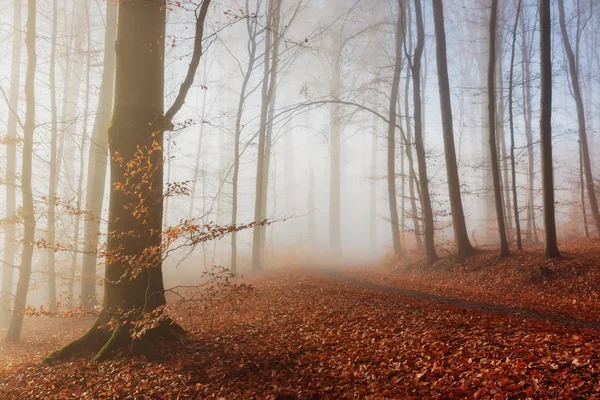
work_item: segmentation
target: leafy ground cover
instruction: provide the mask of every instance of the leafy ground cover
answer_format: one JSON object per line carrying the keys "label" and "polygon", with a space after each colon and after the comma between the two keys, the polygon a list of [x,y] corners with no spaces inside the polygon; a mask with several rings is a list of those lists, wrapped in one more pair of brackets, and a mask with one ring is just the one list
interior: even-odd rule
{"label": "leafy ground cover", "polygon": [[[185,341],[165,343],[163,359],[151,361],[141,358],[120,358],[96,364],[86,357],[47,366],[39,363],[44,354],[83,332],[90,325],[87,319],[63,319],[44,317],[27,319],[25,341],[19,345],[0,344],[0,399],[196,399],[387,399],[410,398],[596,398],[600,396],[600,331],[507,312],[495,312],[434,300],[426,296],[405,296],[400,292],[380,289],[407,284],[435,292],[477,297],[480,289],[472,292],[443,288],[453,280],[426,283],[426,276],[445,277],[448,271],[405,271],[411,278],[402,282],[399,272],[355,270],[344,274],[371,286],[362,286],[339,280],[338,271],[299,270],[264,273],[247,281],[255,287],[245,298],[202,309],[191,303],[178,307],[174,314],[189,333]],[[518,302],[517,294],[522,293],[523,304],[534,307],[528,300],[532,290],[547,294],[568,283],[559,283],[570,268],[568,257],[547,280],[527,280],[528,272],[519,273],[514,279],[528,289],[504,298],[500,293],[511,283],[488,285],[488,300]],[[486,273],[498,276],[502,264],[491,264],[477,270],[473,261],[454,273],[470,284],[483,281]],[[569,309],[565,306],[560,312],[575,312],[590,318],[595,314],[575,307]],[[519,255],[514,260],[536,259],[535,253]],[[595,275],[593,264],[584,267],[588,277]],[[548,300],[543,307],[561,303],[557,300]]]}

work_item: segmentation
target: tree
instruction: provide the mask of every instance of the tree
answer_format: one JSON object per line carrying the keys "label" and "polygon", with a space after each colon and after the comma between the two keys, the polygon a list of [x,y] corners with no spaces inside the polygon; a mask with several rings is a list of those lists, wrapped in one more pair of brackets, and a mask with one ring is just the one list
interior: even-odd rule
{"label": "tree", "polygon": [[[242,127],[242,119],[245,103],[248,96],[247,91],[251,76],[257,57],[257,36],[263,31],[258,29],[258,24],[248,16],[246,23],[248,34],[248,54],[249,58],[246,70],[243,76],[243,80],[239,97],[238,105],[235,124],[234,143],[234,158],[232,184],[232,213],[231,224],[235,226],[237,224],[238,204],[238,186],[240,166],[240,143]],[[231,249],[231,273],[237,273],[237,236],[235,230],[232,234]],[[246,5],[246,9],[249,14],[250,11],[247,0]],[[257,8],[256,14],[259,12]]]}
{"label": "tree", "polygon": [[396,110],[398,98],[400,77],[402,65],[402,59],[403,45],[405,38],[405,33],[406,17],[405,13],[406,7],[404,0],[398,0],[398,13],[395,28],[395,54],[394,71],[391,90],[389,109],[387,140],[387,173],[388,193],[394,254],[397,259],[402,254],[402,246],[400,238],[396,192],[395,171],[395,160],[396,154],[395,150],[396,140],[395,136],[397,112]]}
{"label": "tree", "polygon": [[489,144],[491,167],[497,223],[500,242],[500,257],[505,257],[510,256],[510,252],[507,238],[502,197],[502,192],[500,172],[498,157],[496,133],[496,95],[495,84],[496,78],[495,74],[496,70],[496,51],[498,0],[492,0],[491,10],[490,27],[488,78],[488,114]]}
{"label": "tree", "polygon": [[88,155],[87,179],[85,193],[87,216],[84,220],[84,251],[82,263],[81,305],[87,309],[97,304],[96,295],[96,270],[102,210],[106,180],[106,175],[108,152],[108,131],[113,101],[115,69],[115,45],[117,21],[117,7],[112,1],[107,1],[104,44],[103,69],[99,92],[98,106],[93,126]]}
{"label": "tree", "polygon": [[253,229],[252,256],[252,269],[259,270],[263,268],[265,239],[263,222],[266,218],[266,211],[268,174],[269,138],[269,125],[273,123],[268,118],[270,114],[269,110],[272,106],[271,102],[274,101],[274,93],[276,85],[277,53],[276,45],[280,38],[273,33],[278,32],[280,8],[281,3],[270,0],[267,3],[267,17],[264,62],[264,69],[261,96],[261,109],[258,144],[255,207],[255,219],[256,224]]}
{"label": "tree", "polygon": [[24,235],[19,274],[12,315],[7,334],[7,342],[19,342],[24,315],[21,311],[25,310],[31,272],[36,223],[34,212],[32,185],[32,174],[33,142],[35,127],[35,79],[37,63],[36,44],[36,22],[37,4],[36,0],[28,0],[28,14],[26,28],[27,69],[25,83],[26,114],[23,129],[23,148],[21,178],[21,187],[23,206]]}
{"label": "tree", "polygon": [[[590,208],[595,224],[597,233],[600,237],[600,213],[594,185],[586,127],[586,119],[583,99],[579,79],[579,71],[578,60],[572,49],[566,25],[565,17],[564,0],[558,0],[559,16],[559,21],[563,45],[568,61],[573,98],[576,104],[578,125],[578,132],[579,142],[581,149],[581,155],[583,159],[583,167]],[[577,42],[580,37],[580,32],[577,32]]]}
{"label": "tree", "polygon": [[524,110],[523,115],[524,119],[526,140],[528,165],[528,172],[527,174],[528,180],[526,222],[526,234],[528,239],[538,242],[537,229],[534,201],[535,195],[534,185],[535,163],[532,121],[533,118],[531,88],[532,77],[530,65],[531,63],[533,47],[534,33],[535,29],[526,26],[525,10],[522,11],[524,15],[521,21],[522,36],[521,47],[523,78],[523,104]]}
{"label": "tree", "polygon": [[58,0],[52,0],[52,25],[51,44],[49,72],[51,121],[50,166],[48,196],[47,235],[48,246],[47,251],[48,295],[49,307],[52,312],[56,309],[56,282],[55,259],[55,251],[56,233],[55,229],[56,221],[56,214],[57,190],[58,181],[57,177],[58,161],[58,133],[56,89],[56,57],[57,37],[58,15]]}
{"label": "tree", "polygon": [[434,228],[433,209],[432,210],[427,169],[427,164],[423,136],[423,124],[421,90],[421,60],[423,52],[425,39],[421,1],[415,0],[415,8],[417,35],[417,41],[413,58],[412,67],[414,115],[414,127],[415,143],[419,176],[421,206],[424,222],[424,236],[427,264],[433,264],[437,259],[437,255],[435,249]]}
{"label": "tree", "polygon": [[22,0],[14,0],[13,19],[13,35],[9,97],[9,112],[7,124],[6,175],[5,189],[6,213],[2,276],[2,293],[0,299],[0,328],[9,324],[9,311],[12,301],[12,294],[14,275],[16,228],[15,219],[17,215],[16,204],[16,176],[17,134],[17,118],[21,65],[22,34],[21,26]]}
{"label": "tree", "polygon": [[432,0],[436,43],[436,54],[440,102],[442,119],[442,125],[445,155],[447,178],[455,241],[458,259],[463,258],[473,254],[474,249],[470,243],[466,227],[461,196],[454,140],[451,103],[447,63],[446,46],[446,40],[444,22],[443,5],[442,0]]}
{"label": "tree", "polygon": [[89,331],[80,338],[49,355],[45,361],[58,360],[82,351],[98,351],[95,360],[105,359],[121,346],[153,355],[154,350],[148,339],[157,336],[170,335],[183,330],[168,317],[162,318],[135,340],[131,337],[134,321],[155,316],[160,313],[166,303],[162,271],[163,142],[164,131],[174,129],[172,120],[181,108],[192,84],[201,58],[204,23],[211,0],[204,0],[197,11],[194,47],[188,71],[172,106],[164,113],[164,61],[166,18],[166,2],[121,2],[118,6],[119,19],[117,32],[115,98],[113,115],[108,135],[111,160],[110,193],[104,300],[102,312]]}
{"label": "tree", "polygon": [[540,137],[541,157],[544,225],[545,251],[545,256],[550,258],[560,257],[557,243],[555,215],[554,186],[552,148],[552,78],[551,30],[551,9],[550,0],[539,0],[540,42],[540,97],[541,101],[540,116]]}
{"label": "tree", "polygon": [[508,102],[509,114],[510,140],[511,178],[512,185],[513,207],[516,235],[517,247],[519,251],[523,251],[522,243],[518,204],[517,187],[516,181],[515,150],[514,114],[513,107],[514,79],[514,68],[516,41],[517,36],[516,32],[522,7],[522,0],[518,0],[515,22],[512,33],[511,58],[510,62]]}

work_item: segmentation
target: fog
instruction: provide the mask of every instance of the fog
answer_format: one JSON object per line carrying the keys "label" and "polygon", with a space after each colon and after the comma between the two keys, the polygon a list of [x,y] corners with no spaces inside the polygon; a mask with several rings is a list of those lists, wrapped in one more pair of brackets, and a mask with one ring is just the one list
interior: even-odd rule
{"label": "fog", "polygon": [[[388,119],[395,64],[396,24],[400,2],[372,0],[282,0],[277,25],[267,21],[266,1],[223,1],[211,4],[205,21],[202,57],[183,106],[164,138],[164,184],[181,184],[186,189],[164,198],[163,227],[173,226],[188,218],[209,225],[247,224],[256,221],[257,169],[262,112],[270,140],[266,186],[266,218],[263,269],[268,270],[295,266],[358,265],[387,262],[394,257],[388,190]],[[57,296],[67,303],[81,295],[82,259],[87,245],[83,232],[87,219],[100,218],[100,249],[106,238],[110,184],[105,178],[101,215],[90,215],[89,175],[109,164],[108,150],[91,136],[99,112],[102,77],[113,65],[105,65],[106,46],[107,2],[89,0],[60,0],[55,18],[51,0],[37,1],[37,56],[32,188],[36,225],[28,305],[48,305],[48,247],[54,248]],[[516,241],[511,188],[509,118],[514,126],[516,188],[523,240],[543,240],[542,178],[540,166],[540,61],[537,1],[523,1],[521,18],[515,26],[517,1],[500,1],[496,75],[498,153],[509,242]],[[488,74],[490,9],[487,1],[455,0],[445,3],[445,25],[454,135],[465,220],[470,241],[481,249],[498,247],[488,144]],[[552,48],[552,134],[557,230],[560,239],[584,236],[576,106],[558,20],[558,8],[553,3]],[[400,68],[395,141],[395,185],[402,252],[422,254],[423,217],[414,144],[414,108],[410,61],[417,42],[414,2],[401,2],[407,9]],[[454,237],[448,192],[436,58],[436,42],[431,2],[423,1],[425,44],[420,70],[423,106],[422,120],[428,179],[439,256],[454,253]],[[8,97],[15,78],[12,42],[15,33],[25,28],[26,3],[20,21],[12,20],[12,3],[6,0],[0,7],[0,86],[4,95],[0,105],[0,129],[4,139],[0,151],[0,198],[7,199],[7,185],[17,185],[16,209],[23,207],[20,191],[23,126],[26,109],[24,87],[27,59],[24,45],[16,65],[20,66],[16,110]],[[576,55],[585,107],[590,158],[597,190],[600,164],[598,122],[598,50],[600,12],[588,2],[566,2],[567,29],[573,41],[578,36]],[[168,3],[164,61],[165,111],[175,101],[191,61],[198,3],[186,1]],[[231,268],[232,234],[168,252],[163,268],[167,287],[201,279],[201,273],[216,265]],[[237,273],[248,274],[252,271],[253,228],[237,232]],[[2,241],[18,254],[3,270],[19,264],[18,250],[23,240],[22,218],[2,209],[3,228],[16,218],[16,239]],[[232,221],[236,125],[242,88],[247,77],[239,124],[239,175],[237,183],[237,218]],[[267,32],[272,32],[270,51],[277,75],[267,68],[271,86],[270,108],[264,109],[265,44]],[[507,109],[514,25],[516,34],[511,118]],[[96,164],[89,164],[90,143],[106,152]],[[49,214],[50,182],[56,180],[56,212]],[[250,32],[255,42],[254,64],[248,75]],[[100,257],[96,274],[100,300],[104,262]],[[48,215],[54,215],[55,240],[48,239]],[[11,162],[16,166],[16,183],[10,183],[6,170]],[[16,142],[16,160],[8,156],[10,141]],[[18,115],[16,129],[9,124],[10,115]],[[409,138],[409,156],[402,135]],[[593,232],[593,220],[588,216],[589,229]],[[16,273],[9,288],[16,286]]]}

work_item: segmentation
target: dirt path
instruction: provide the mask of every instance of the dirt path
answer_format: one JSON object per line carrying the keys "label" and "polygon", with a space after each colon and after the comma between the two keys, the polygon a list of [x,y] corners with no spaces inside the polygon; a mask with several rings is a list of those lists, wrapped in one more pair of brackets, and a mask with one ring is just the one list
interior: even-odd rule
{"label": "dirt path", "polygon": [[384,285],[364,280],[349,276],[339,269],[324,269],[320,271],[322,275],[328,278],[351,286],[389,294],[395,294],[406,297],[423,300],[452,305],[457,307],[496,313],[504,315],[515,316],[521,316],[525,318],[546,322],[557,323],[570,326],[576,328],[589,328],[600,330],[600,321],[585,320],[558,313],[546,312],[519,307],[515,307],[493,303],[479,302],[466,300],[454,297],[449,297],[426,292]]}

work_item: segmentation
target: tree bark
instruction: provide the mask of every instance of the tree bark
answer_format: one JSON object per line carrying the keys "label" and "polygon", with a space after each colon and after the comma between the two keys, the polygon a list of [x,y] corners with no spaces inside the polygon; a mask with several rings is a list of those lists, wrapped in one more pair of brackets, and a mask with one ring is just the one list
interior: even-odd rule
{"label": "tree bark", "polygon": [[425,39],[422,11],[421,0],[415,0],[415,8],[417,35],[417,41],[412,65],[414,121],[414,127],[415,143],[419,176],[421,208],[424,222],[424,238],[427,264],[433,264],[437,260],[437,256],[435,248],[433,211],[431,203],[427,170],[427,164],[423,136],[423,117],[422,113],[421,60],[423,52]]}
{"label": "tree bark", "polygon": [[445,29],[444,24],[443,5],[442,0],[432,0],[436,42],[436,53],[440,101],[442,118],[442,125],[448,186],[454,232],[454,237],[457,250],[457,257],[460,259],[468,256],[474,254],[474,249],[470,243],[466,227],[461,195],[454,140],[452,114],[447,63]]}
{"label": "tree bark", "polygon": [[[528,44],[529,38],[527,31],[528,27],[525,25],[525,16],[521,21],[523,39],[521,47],[522,53],[523,85],[523,94],[524,120],[528,162],[528,174],[527,172],[528,182],[526,216],[526,233],[528,240],[538,242],[536,219],[535,218],[535,207],[534,203],[535,195],[534,182],[535,176],[535,160],[533,144],[532,113],[532,106],[531,85],[532,77],[530,68],[531,56],[531,49]],[[533,33],[531,37],[533,41]]]}
{"label": "tree bark", "polygon": [[11,73],[9,95],[9,105],[11,110],[8,115],[7,125],[6,166],[5,199],[6,218],[3,255],[2,282],[2,291],[0,299],[0,328],[8,325],[12,300],[16,246],[16,182],[17,128],[17,113],[18,108],[21,64],[22,34],[21,26],[22,22],[22,0],[14,0],[12,57],[11,58]]}
{"label": "tree bark", "polygon": [[545,245],[545,256],[549,258],[560,257],[557,243],[555,213],[552,148],[552,127],[551,123],[552,103],[552,59],[551,48],[552,44],[551,35],[551,7],[550,0],[540,0],[539,4],[540,32],[540,97],[541,101],[540,116],[540,135],[541,155],[543,202],[544,231]]}
{"label": "tree bark", "polygon": [[568,60],[571,84],[574,99],[576,104],[578,125],[578,133],[583,161],[584,173],[590,208],[598,236],[600,236],[600,213],[596,196],[593,177],[587,136],[585,112],[579,79],[578,62],[571,46],[566,25],[565,17],[564,0],[558,0],[560,29],[562,36],[563,45]]}
{"label": "tree bark", "polygon": [[108,131],[112,109],[114,90],[115,68],[115,48],[117,17],[117,6],[109,0],[106,4],[106,21],[104,49],[103,70],[100,87],[97,113],[95,117],[88,154],[87,180],[85,192],[86,208],[89,215],[84,220],[84,230],[83,234],[84,250],[82,264],[81,300],[82,307],[86,309],[97,305],[96,292],[96,271],[101,219],[105,188],[108,150]]}
{"label": "tree bark", "polygon": [[22,312],[25,309],[31,273],[32,261],[36,222],[34,212],[32,188],[32,170],[33,144],[35,125],[35,79],[37,63],[36,46],[36,22],[37,4],[36,0],[28,0],[28,13],[26,31],[27,69],[25,83],[26,112],[24,126],[22,165],[21,178],[21,186],[23,206],[24,233],[18,281],[12,314],[7,334],[7,341],[15,343],[19,341],[24,316]]}
{"label": "tree bark", "polygon": [[516,33],[522,6],[522,0],[518,0],[517,9],[512,35],[511,58],[510,64],[508,101],[509,115],[510,137],[510,148],[511,174],[514,220],[515,226],[517,247],[519,251],[523,251],[519,215],[518,200],[516,180],[515,140],[514,123],[513,101],[514,83],[514,69],[516,37],[517,37]]}
{"label": "tree bark", "polygon": [[402,246],[400,238],[400,229],[398,216],[395,173],[395,158],[396,154],[395,149],[396,141],[395,136],[397,115],[396,111],[402,62],[403,43],[405,39],[404,35],[406,22],[405,7],[404,0],[398,0],[398,14],[395,29],[395,54],[394,73],[392,83],[390,99],[387,139],[387,173],[388,193],[393,244],[394,254],[394,258],[399,258],[402,252]]}
{"label": "tree bark", "polygon": [[488,116],[489,138],[489,145],[492,176],[497,223],[500,242],[500,257],[505,257],[510,256],[510,252],[507,238],[504,211],[504,205],[502,199],[502,189],[498,156],[496,134],[496,93],[495,86],[496,78],[495,74],[496,70],[496,49],[497,27],[498,0],[492,0],[490,24],[490,30],[488,78]]}

